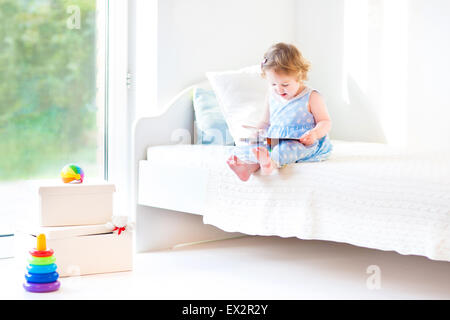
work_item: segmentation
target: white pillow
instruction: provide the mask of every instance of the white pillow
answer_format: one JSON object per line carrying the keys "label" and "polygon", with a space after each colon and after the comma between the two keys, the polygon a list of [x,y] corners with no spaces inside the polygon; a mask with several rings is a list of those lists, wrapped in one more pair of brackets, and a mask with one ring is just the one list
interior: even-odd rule
{"label": "white pillow", "polygon": [[258,65],[237,70],[221,72],[207,72],[206,75],[210,82],[215,93],[226,122],[236,145],[244,144],[240,138],[249,138],[254,136],[254,130],[243,128],[242,125],[256,126],[263,117],[264,109],[268,87],[266,80],[261,77],[261,67]]}

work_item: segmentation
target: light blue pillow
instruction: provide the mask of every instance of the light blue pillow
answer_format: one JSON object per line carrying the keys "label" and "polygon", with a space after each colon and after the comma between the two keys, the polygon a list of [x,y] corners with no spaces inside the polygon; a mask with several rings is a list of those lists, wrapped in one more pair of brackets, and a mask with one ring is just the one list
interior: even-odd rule
{"label": "light blue pillow", "polygon": [[197,139],[196,144],[232,145],[234,145],[234,141],[229,131],[228,125],[225,120],[214,91],[198,87],[195,87],[193,94],[193,103],[195,114],[195,121],[197,133]]}

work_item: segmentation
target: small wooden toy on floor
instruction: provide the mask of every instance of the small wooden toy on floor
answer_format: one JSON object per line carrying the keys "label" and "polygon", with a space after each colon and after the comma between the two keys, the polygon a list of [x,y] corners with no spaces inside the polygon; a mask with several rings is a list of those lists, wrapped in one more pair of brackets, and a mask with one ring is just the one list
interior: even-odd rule
{"label": "small wooden toy on floor", "polygon": [[30,250],[30,256],[28,260],[29,264],[27,267],[27,272],[25,275],[26,282],[22,285],[26,291],[33,292],[49,292],[58,290],[60,287],[60,283],[58,280],[59,275],[56,271],[57,267],[55,263],[56,260],[52,249],[46,249],[46,238],[44,234],[39,234],[37,237],[37,245],[35,249]]}

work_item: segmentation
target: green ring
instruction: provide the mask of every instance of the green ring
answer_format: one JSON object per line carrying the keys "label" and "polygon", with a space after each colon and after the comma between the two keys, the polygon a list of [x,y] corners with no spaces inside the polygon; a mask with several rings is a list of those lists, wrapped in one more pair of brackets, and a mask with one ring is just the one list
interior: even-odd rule
{"label": "green ring", "polygon": [[55,263],[56,259],[54,256],[46,257],[36,257],[32,256],[28,258],[28,260],[29,264],[34,265],[47,265]]}

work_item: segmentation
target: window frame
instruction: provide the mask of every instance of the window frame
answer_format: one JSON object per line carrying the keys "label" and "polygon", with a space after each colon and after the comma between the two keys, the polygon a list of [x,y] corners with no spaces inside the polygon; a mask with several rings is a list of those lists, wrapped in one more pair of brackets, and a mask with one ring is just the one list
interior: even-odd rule
{"label": "window frame", "polygon": [[108,13],[107,18],[107,36],[106,40],[107,46],[106,66],[105,121],[105,175],[104,179],[116,185],[116,191],[114,205],[114,215],[129,215],[131,204],[131,199],[129,191],[130,187],[131,145],[131,127],[132,117],[131,108],[129,108],[128,76],[129,52],[129,28],[128,24],[129,18],[129,0],[114,1],[106,0]]}

